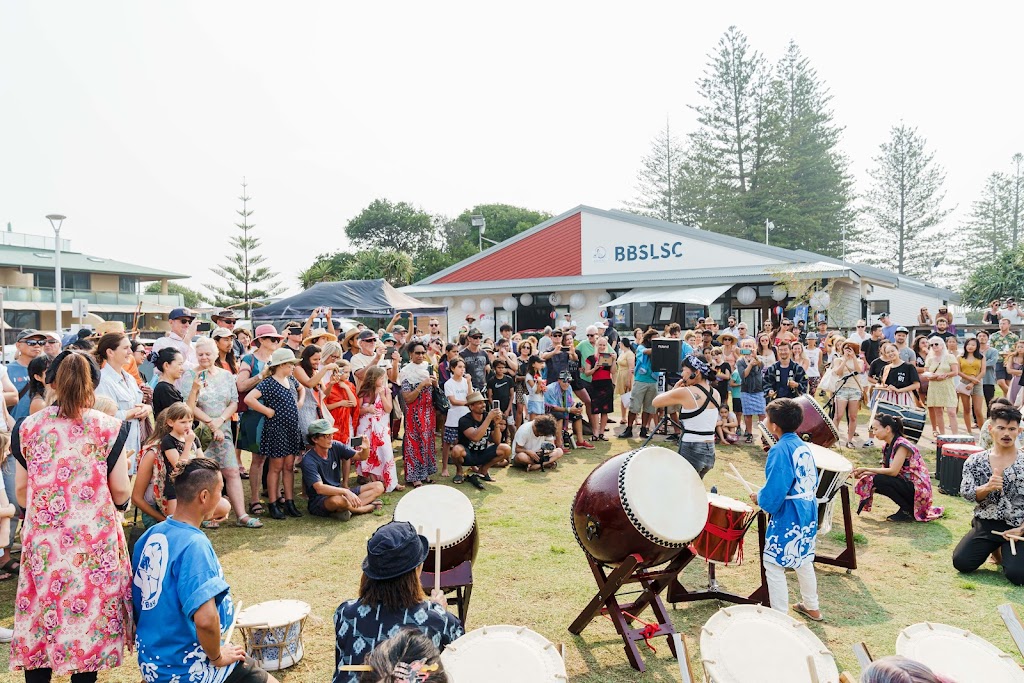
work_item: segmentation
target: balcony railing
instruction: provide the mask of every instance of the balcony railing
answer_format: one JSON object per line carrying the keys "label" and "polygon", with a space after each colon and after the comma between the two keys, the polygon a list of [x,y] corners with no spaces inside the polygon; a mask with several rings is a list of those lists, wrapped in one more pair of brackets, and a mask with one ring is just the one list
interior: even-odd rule
{"label": "balcony railing", "polygon": [[[184,306],[183,296],[176,294],[131,294],[115,292],[97,291],[86,291],[62,289],[61,298],[65,304],[71,303],[73,299],[86,299],[89,304],[104,305],[126,305],[135,306],[140,302],[172,307]],[[49,303],[55,303],[55,290],[51,288],[19,287],[9,287],[0,287],[6,301]]]}

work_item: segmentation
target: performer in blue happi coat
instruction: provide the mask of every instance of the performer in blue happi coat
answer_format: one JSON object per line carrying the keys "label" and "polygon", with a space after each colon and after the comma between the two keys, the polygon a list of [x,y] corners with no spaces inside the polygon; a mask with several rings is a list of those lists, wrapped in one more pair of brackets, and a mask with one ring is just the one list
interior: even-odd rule
{"label": "performer in blue happi coat", "polygon": [[766,464],[766,484],[760,491],[751,494],[751,500],[771,516],[766,531],[763,558],[771,608],[788,613],[788,592],[785,569],[794,569],[797,575],[802,599],[793,609],[815,621],[821,621],[813,562],[817,529],[817,473],[811,449],[794,433],[804,418],[801,406],[792,399],[782,398],[771,401],[766,410],[766,426],[778,441],[768,452]]}

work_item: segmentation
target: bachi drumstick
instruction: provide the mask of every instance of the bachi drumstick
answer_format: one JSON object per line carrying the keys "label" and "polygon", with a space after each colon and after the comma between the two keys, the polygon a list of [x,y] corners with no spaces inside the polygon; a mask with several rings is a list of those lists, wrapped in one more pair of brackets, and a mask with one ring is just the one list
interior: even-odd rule
{"label": "bachi drumstick", "polygon": [[742,476],[733,463],[729,462],[729,466],[735,476],[745,488],[749,494],[753,494],[754,492],[753,488],[750,485]]}
{"label": "bachi drumstick", "polygon": [[434,566],[434,590],[440,592],[441,557],[441,529],[437,527],[436,532],[435,559]]}
{"label": "bachi drumstick", "polygon": [[231,642],[233,634],[237,621],[238,615],[242,608],[243,603],[240,599],[234,606],[232,621],[227,631],[223,644],[227,644]]}

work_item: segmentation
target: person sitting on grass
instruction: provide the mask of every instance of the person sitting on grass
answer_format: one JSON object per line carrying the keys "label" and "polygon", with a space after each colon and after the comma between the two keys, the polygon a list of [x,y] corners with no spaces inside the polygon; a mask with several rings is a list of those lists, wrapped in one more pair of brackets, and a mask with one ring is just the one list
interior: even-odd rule
{"label": "person sitting on grass", "polygon": [[335,441],[333,437],[339,430],[333,427],[327,419],[317,419],[308,426],[307,434],[311,447],[302,460],[301,466],[303,487],[308,498],[308,510],[312,515],[320,517],[334,517],[346,521],[354,514],[364,514],[384,506],[378,499],[384,492],[384,484],[379,481],[373,481],[350,489],[346,487],[348,462],[354,458],[358,461],[366,460],[369,455],[369,442],[364,439],[358,451],[341,442]]}
{"label": "person sitting on grass", "polygon": [[574,403],[573,393],[571,388],[572,376],[568,371],[562,371],[559,375],[556,383],[550,385],[545,392],[544,399],[546,411],[561,422],[562,427],[556,437],[556,446],[564,449],[573,447],[564,443],[564,434],[571,430],[574,434],[576,447],[593,450],[595,446],[583,438],[582,417],[584,410],[582,404]]}
{"label": "person sitting on grass", "polygon": [[564,454],[563,449],[556,446],[555,439],[558,429],[553,417],[549,415],[541,415],[530,421],[525,422],[516,432],[514,440],[515,457],[514,464],[525,467],[527,471],[535,471],[545,469],[553,469],[557,466],[557,462]]}
{"label": "person sitting on grass", "polygon": [[257,666],[242,647],[222,640],[234,619],[234,607],[222,568],[210,541],[200,529],[201,523],[213,515],[220,504],[224,484],[219,463],[207,458],[195,458],[181,464],[173,476],[178,501],[175,515],[147,530],[135,545],[132,561],[133,576],[132,589],[138,661],[144,679],[148,681],[199,680],[229,683],[276,683],[276,679]]}
{"label": "person sitting on grass", "polygon": [[719,417],[716,426],[716,438],[718,443],[734,445],[740,440],[737,434],[738,422],[736,414],[732,412],[727,404],[723,404],[719,409]]}
{"label": "person sitting on grass", "polygon": [[[429,541],[408,522],[393,521],[378,528],[366,543],[367,554],[363,562],[358,598],[341,603],[334,614],[336,641],[336,665],[362,664],[391,635],[406,627],[414,628],[429,638],[440,651],[464,634],[463,626],[457,617],[446,610],[446,599],[443,591],[432,591],[429,601],[424,594],[421,579],[423,564],[429,552]],[[360,679],[356,671],[336,671],[332,683],[357,683]]]}
{"label": "person sitting on grass", "polygon": [[474,488],[483,489],[483,481],[493,482],[488,470],[494,466],[507,466],[511,453],[511,447],[502,441],[502,434],[505,428],[505,423],[501,410],[493,409],[485,414],[486,401],[480,391],[474,391],[466,398],[470,412],[458,420],[458,444],[452,448],[451,457],[456,463],[457,475],[452,482],[459,483],[463,480],[463,467],[470,467],[476,470],[465,477]]}
{"label": "person sitting on grass", "polygon": [[1020,430],[1021,414],[1017,409],[1000,405],[991,410],[989,429],[994,442],[991,449],[970,455],[964,463],[960,494],[975,506],[971,528],[958,544],[952,555],[953,567],[963,574],[977,570],[991,554],[1001,562],[1006,578],[1015,585],[1024,585],[1024,552],[1013,554],[1010,540],[1002,537],[1003,534],[1024,537],[1024,463],[1024,452],[1017,449],[1016,440]]}

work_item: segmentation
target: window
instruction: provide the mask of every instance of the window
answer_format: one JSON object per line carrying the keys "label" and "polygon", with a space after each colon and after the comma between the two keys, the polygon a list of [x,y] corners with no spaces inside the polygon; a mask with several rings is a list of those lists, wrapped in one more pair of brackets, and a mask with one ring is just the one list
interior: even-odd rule
{"label": "window", "polygon": [[53,269],[43,270],[26,270],[25,272],[30,273],[33,277],[33,287],[53,289],[55,286],[55,272]]}
{"label": "window", "polygon": [[[62,288],[68,290],[72,290],[91,291],[91,274],[87,272],[72,271],[62,270]],[[55,271],[52,269],[25,269],[24,272],[29,273],[33,276],[33,286],[37,288],[55,289]]]}
{"label": "window", "polygon": [[877,322],[877,317],[883,313],[890,312],[890,300],[874,300],[867,302],[868,306],[868,314],[869,322]]}
{"label": "window", "polygon": [[103,313],[102,316],[106,321],[121,322],[125,325],[126,329],[131,330],[134,320],[134,313]]}
{"label": "window", "polygon": [[134,294],[138,292],[139,279],[133,276],[119,275],[119,293]]}
{"label": "window", "polygon": [[654,304],[645,302],[641,302],[632,304],[632,327],[638,327],[645,328],[651,325],[653,321],[655,310]]}
{"label": "window", "polygon": [[12,328],[23,329],[29,328],[38,329],[40,326],[40,315],[39,311],[20,310],[6,310],[4,314],[4,319],[8,326]]}

